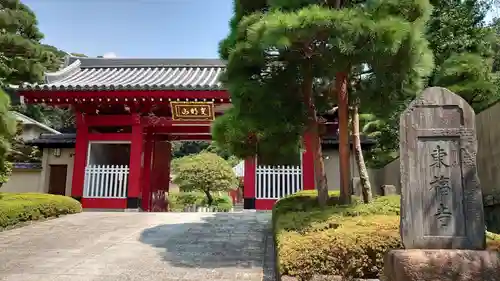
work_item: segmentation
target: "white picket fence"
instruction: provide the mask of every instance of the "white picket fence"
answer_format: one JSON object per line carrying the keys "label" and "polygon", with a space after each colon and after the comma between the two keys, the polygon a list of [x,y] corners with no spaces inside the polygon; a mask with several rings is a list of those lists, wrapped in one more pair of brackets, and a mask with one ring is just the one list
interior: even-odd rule
{"label": "white picket fence", "polygon": [[258,165],[256,168],[256,199],[279,199],[291,194],[295,193],[303,189],[302,171],[300,166],[270,166]]}
{"label": "white picket fence", "polygon": [[85,170],[84,198],[127,198],[127,194],[129,167],[126,165],[88,165]]}

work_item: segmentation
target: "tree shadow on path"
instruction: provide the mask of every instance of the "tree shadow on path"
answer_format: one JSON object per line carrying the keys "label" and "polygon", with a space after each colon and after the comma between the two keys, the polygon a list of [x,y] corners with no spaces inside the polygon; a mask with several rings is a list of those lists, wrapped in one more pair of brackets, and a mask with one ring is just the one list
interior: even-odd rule
{"label": "tree shadow on path", "polygon": [[[231,268],[241,271],[251,271],[264,269],[264,276],[270,275],[266,280],[273,275],[274,265],[274,256],[270,220],[270,213],[244,213],[217,213],[207,214],[199,217],[198,221],[183,223],[162,224],[144,230],[140,236],[140,242],[163,249],[162,258],[173,267],[204,269]],[[184,213],[192,218],[192,213]]]}

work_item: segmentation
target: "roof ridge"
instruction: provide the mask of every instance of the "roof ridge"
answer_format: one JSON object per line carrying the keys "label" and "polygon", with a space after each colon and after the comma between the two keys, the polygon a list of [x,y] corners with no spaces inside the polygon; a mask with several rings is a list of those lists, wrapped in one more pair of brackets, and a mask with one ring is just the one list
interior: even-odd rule
{"label": "roof ridge", "polygon": [[226,62],[222,60],[214,58],[90,58],[69,56],[67,60],[67,66],[79,60],[82,68],[101,68],[108,67],[106,68],[143,67],[164,67],[183,66],[206,67],[226,67]]}
{"label": "roof ridge", "polygon": [[87,58],[67,56],[64,68],[56,72],[45,74],[45,83],[21,85],[18,89],[24,90],[107,90],[224,90],[219,77],[225,70],[225,61],[217,59],[165,59],[107,58]]}
{"label": "roof ridge", "polygon": [[12,110],[11,113],[11,114],[15,115],[21,119],[23,119],[34,124],[35,125],[40,127],[50,132],[51,135],[58,135],[62,133],[51,127],[36,120],[17,111]]}

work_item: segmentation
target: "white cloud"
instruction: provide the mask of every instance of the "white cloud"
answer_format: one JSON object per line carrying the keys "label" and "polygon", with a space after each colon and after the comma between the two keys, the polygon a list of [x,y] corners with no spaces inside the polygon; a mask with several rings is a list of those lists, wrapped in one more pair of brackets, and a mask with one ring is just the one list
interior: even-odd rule
{"label": "white cloud", "polygon": [[117,55],[113,52],[108,52],[104,54],[103,57],[104,58],[117,58]]}

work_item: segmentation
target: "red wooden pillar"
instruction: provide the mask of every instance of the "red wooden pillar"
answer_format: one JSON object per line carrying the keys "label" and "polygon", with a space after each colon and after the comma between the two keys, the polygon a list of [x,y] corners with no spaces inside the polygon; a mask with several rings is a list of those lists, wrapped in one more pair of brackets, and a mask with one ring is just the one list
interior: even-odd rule
{"label": "red wooden pillar", "polygon": [[170,183],[171,175],[171,163],[172,149],[171,142],[169,141],[164,143],[164,154],[166,167],[165,171],[166,179],[165,177],[166,183],[166,191],[169,192]]}
{"label": "red wooden pillar", "polygon": [[245,159],[244,168],[244,209],[255,209],[256,198],[256,157],[250,157]]}
{"label": "red wooden pillar", "polygon": [[303,190],[315,190],[315,178],[314,171],[315,173],[314,164],[314,150],[313,152],[314,147],[313,143],[314,139],[312,135],[307,131],[304,135],[304,144],[305,150],[302,156],[302,170]]}
{"label": "red wooden pillar", "polygon": [[153,147],[153,161],[151,179],[151,202],[150,206],[151,211],[162,212],[166,211],[165,192],[168,191],[168,187],[170,182],[170,166],[171,144],[170,142],[165,142],[155,141]]}
{"label": "red wooden pillar", "polygon": [[71,196],[80,201],[83,195],[85,175],[85,171],[87,159],[89,145],[88,136],[88,127],[85,122],[85,118],[84,114],[80,112],[76,112],[76,125],[77,129],[75,149],[74,162],[74,168],[72,180],[72,187]]}
{"label": "red wooden pillar", "polygon": [[143,178],[142,183],[143,181],[142,192],[142,200],[141,204],[144,211],[150,211],[151,178],[152,174],[151,175],[152,156],[153,146],[154,144],[151,133],[148,133],[145,138],[144,151],[144,159]]}
{"label": "red wooden pillar", "polygon": [[134,119],[134,123],[132,126],[131,144],[130,153],[129,176],[128,185],[127,204],[127,208],[138,208],[140,205],[140,201],[139,197],[141,189],[141,175],[142,165],[143,143],[143,128],[140,122],[140,116],[137,114],[135,114]]}

